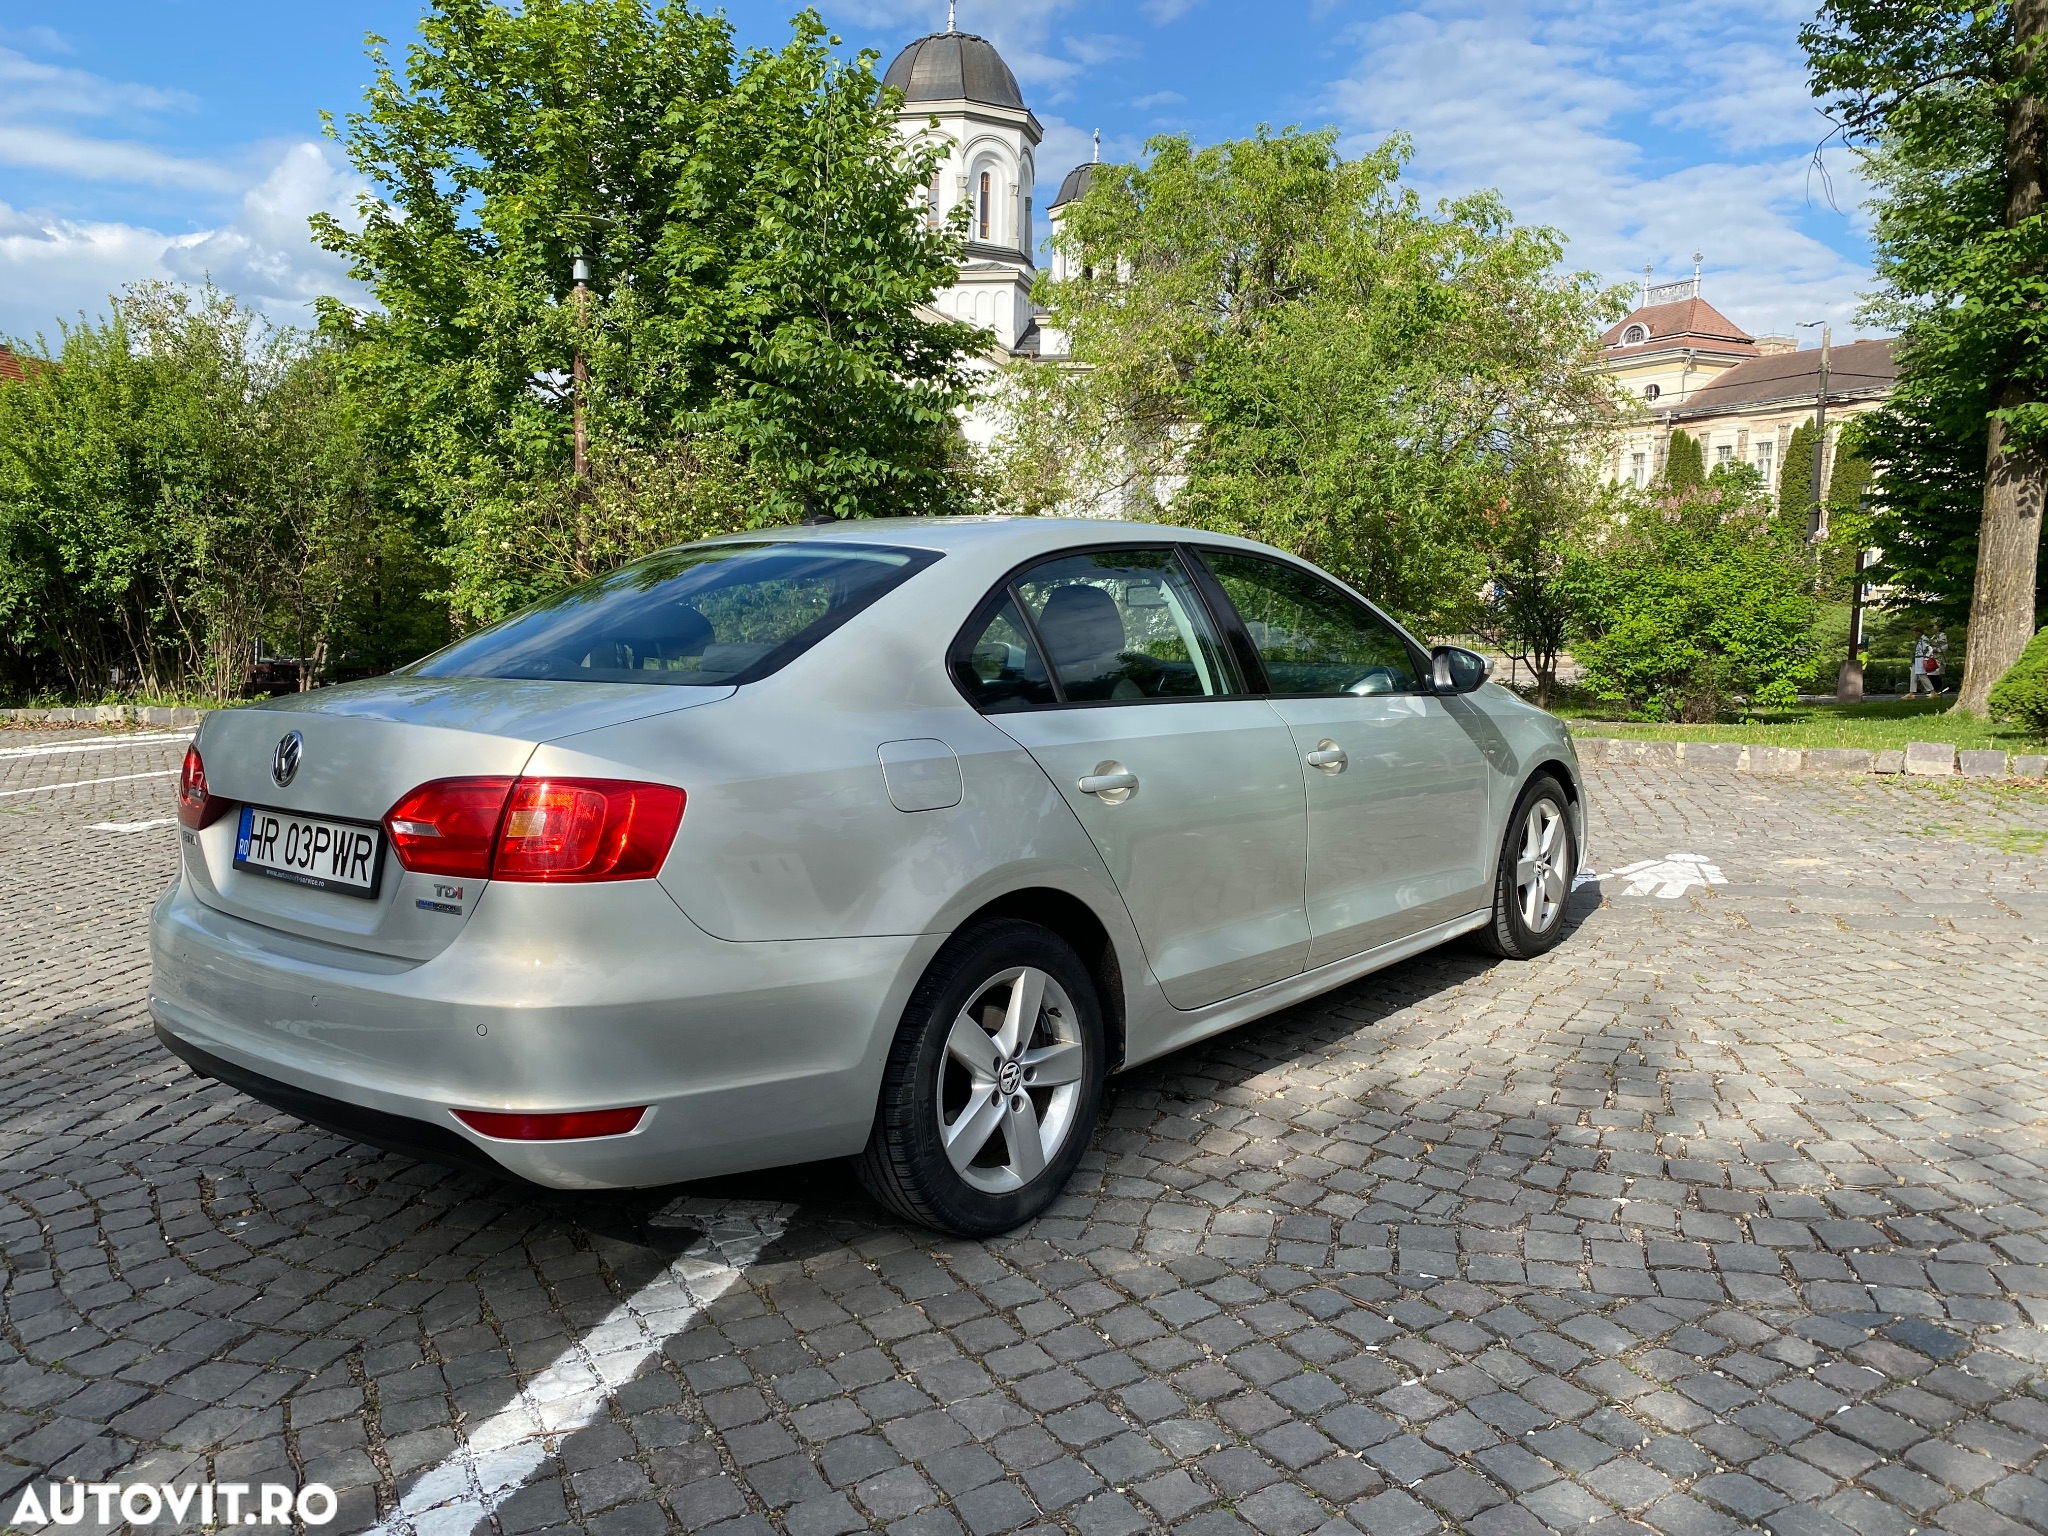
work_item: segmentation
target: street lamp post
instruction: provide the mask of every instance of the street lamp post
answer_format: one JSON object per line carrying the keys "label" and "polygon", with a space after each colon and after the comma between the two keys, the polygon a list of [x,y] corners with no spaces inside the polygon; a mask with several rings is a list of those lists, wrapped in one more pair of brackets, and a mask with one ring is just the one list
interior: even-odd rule
{"label": "street lamp post", "polygon": [[588,318],[590,265],[580,254],[575,258],[572,271],[577,334],[572,364],[573,468],[578,483],[587,484],[590,477],[585,402],[588,380],[588,364],[583,348],[583,330]]}

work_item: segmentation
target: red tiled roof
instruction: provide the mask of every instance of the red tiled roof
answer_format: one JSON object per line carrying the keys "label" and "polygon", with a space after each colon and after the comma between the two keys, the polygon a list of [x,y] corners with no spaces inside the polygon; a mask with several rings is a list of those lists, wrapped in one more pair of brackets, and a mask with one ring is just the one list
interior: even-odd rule
{"label": "red tiled roof", "polygon": [[[1650,351],[1691,344],[1717,351],[1755,355],[1754,339],[1703,300],[1695,297],[1668,303],[1639,307],[1603,335],[1603,346],[1612,351]],[[1647,330],[1647,340],[1623,345],[1622,338],[1631,327],[1641,325]]]}
{"label": "red tiled roof", "polygon": [[25,375],[21,360],[4,344],[0,344],[0,381],[22,381]]}
{"label": "red tiled roof", "polygon": [[[1820,352],[1817,347],[1759,357],[1738,364],[1692,392],[1683,405],[1670,413],[1674,419],[1785,400],[1811,399],[1817,396]],[[1888,391],[1895,379],[1894,339],[1885,338],[1838,345],[1831,349],[1829,397]]]}

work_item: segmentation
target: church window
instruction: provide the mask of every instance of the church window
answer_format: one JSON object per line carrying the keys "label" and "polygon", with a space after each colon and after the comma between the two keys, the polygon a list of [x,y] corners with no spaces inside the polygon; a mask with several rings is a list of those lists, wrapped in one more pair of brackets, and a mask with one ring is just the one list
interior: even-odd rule
{"label": "church window", "polygon": [[934,170],[927,191],[927,225],[935,229],[941,225],[941,188],[940,173]]}
{"label": "church window", "polygon": [[977,227],[979,239],[985,242],[991,240],[992,200],[992,177],[988,171],[982,171],[979,177]]}

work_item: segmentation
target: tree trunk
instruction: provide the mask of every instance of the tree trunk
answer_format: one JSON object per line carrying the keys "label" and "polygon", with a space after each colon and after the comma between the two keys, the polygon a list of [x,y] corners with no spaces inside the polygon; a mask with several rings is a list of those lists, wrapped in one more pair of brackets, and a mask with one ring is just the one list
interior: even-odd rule
{"label": "tree trunk", "polygon": [[[2043,495],[2043,461],[2039,455],[2013,446],[2005,422],[1995,417],[1990,422],[1985,483],[1965,671],[1956,710],[1973,715],[1985,715],[1989,691],[2025,648],[2033,633]],[[2048,102],[2038,95],[2016,95],[2008,109],[2006,129],[2007,228],[2015,228],[2041,210],[2043,199],[2043,150],[2048,141]],[[2015,46],[2025,68],[2048,43],[2048,0],[2017,0],[2012,7]],[[2029,391],[2023,383],[2008,378],[1999,389],[1998,407],[2006,410],[2029,402]]]}
{"label": "tree trunk", "polygon": [[[1985,715],[1989,691],[2020,656],[2033,636],[2043,496],[2043,464],[2038,456],[2010,446],[2004,421],[1994,418],[1990,424],[1987,470],[1964,675],[1956,707],[1960,713]],[[1999,397],[2002,408],[2023,402],[2021,386],[2009,383]]]}

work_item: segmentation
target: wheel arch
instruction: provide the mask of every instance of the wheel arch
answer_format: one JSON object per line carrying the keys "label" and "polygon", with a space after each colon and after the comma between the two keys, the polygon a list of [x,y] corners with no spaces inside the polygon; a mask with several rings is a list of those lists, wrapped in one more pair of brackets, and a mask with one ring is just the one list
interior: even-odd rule
{"label": "wheel arch", "polygon": [[1008,918],[1031,922],[1056,934],[1076,951],[1094,982],[1103,1013],[1107,1070],[1112,1073],[1122,1067],[1126,1052],[1127,1005],[1123,967],[1110,931],[1088,903],[1072,893],[1052,886],[1032,886],[1011,891],[985,902],[956,925],[956,933],[987,919]]}

